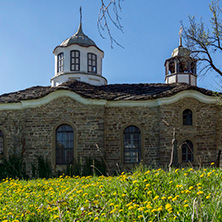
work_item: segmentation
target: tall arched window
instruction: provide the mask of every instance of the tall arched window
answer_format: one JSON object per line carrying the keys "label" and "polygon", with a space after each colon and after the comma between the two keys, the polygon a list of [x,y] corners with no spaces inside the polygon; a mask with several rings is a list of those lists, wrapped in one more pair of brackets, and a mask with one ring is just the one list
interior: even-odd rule
{"label": "tall arched window", "polygon": [[192,111],[189,109],[187,109],[183,111],[183,125],[193,125],[192,120],[193,122],[192,118],[193,120],[192,115]]}
{"label": "tall arched window", "polygon": [[128,164],[129,163],[140,163],[141,159],[141,133],[139,128],[135,126],[128,126],[124,131],[124,163]]}
{"label": "tall arched window", "polygon": [[193,143],[189,140],[187,140],[183,142],[182,147],[182,161],[184,162],[188,162],[188,161],[192,162],[193,160]]}
{"label": "tall arched window", "polygon": [[74,149],[74,135],[73,128],[69,125],[61,125],[57,128],[56,133],[56,164],[58,165],[65,164],[69,164],[73,163]]}
{"label": "tall arched window", "polygon": [[0,129],[0,157],[4,155],[4,135],[2,131]]}

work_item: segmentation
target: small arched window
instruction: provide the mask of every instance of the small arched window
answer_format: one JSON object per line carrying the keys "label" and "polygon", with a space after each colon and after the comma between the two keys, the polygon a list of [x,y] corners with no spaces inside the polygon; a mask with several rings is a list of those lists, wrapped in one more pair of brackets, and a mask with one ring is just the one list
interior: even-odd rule
{"label": "small arched window", "polygon": [[57,128],[56,133],[56,164],[58,165],[65,164],[69,164],[73,163],[74,149],[74,135],[73,128],[69,125],[61,125]]}
{"label": "small arched window", "polygon": [[139,128],[135,126],[128,126],[124,131],[124,163],[128,164],[131,163],[140,163],[141,159],[141,133]]}
{"label": "small arched window", "polygon": [[80,51],[76,50],[72,50],[71,52],[70,50],[70,70],[73,71],[80,71]]}
{"label": "small arched window", "polygon": [[191,122],[193,122],[192,118],[193,120],[192,115],[192,111],[189,109],[187,109],[183,111],[183,125],[193,125],[193,123]]}
{"label": "small arched window", "polygon": [[64,62],[64,55],[65,54],[62,53],[58,54],[57,59],[57,72],[63,72]]}
{"label": "small arched window", "polygon": [[88,57],[88,73],[92,73],[96,74],[97,72],[97,55],[92,53],[88,53],[87,55]]}
{"label": "small arched window", "polygon": [[182,147],[182,161],[184,162],[188,162],[188,161],[192,162],[193,160],[193,143],[189,140],[187,140],[183,142]]}
{"label": "small arched window", "polygon": [[2,131],[0,129],[0,157],[4,155],[4,135]]}

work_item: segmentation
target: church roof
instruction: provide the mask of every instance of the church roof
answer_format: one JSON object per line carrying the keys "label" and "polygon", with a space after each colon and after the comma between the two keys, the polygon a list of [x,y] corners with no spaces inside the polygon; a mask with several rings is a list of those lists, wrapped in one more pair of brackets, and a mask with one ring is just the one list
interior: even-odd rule
{"label": "church roof", "polygon": [[183,91],[188,90],[194,90],[202,93],[206,95],[213,96],[215,95],[213,91],[208,90],[194,86],[189,85],[184,83],[166,84],[161,83],[151,84],[112,84],[100,86],[95,86],[82,82],[75,80],[71,80],[60,85],[56,87],[46,86],[36,86],[19,91],[0,95],[0,103],[14,103],[19,102],[23,100],[28,100],[41,98],[55,91],[61,90],[65,90],[72,91],[76,93],[85,98],[94,99],[101,99],[115,101],[127,101],[150,100],[171,96]]}

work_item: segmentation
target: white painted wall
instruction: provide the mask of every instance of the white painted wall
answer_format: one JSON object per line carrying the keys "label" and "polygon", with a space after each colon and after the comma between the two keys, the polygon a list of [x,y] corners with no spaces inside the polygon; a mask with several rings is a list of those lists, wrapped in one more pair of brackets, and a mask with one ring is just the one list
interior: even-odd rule
{"label": "white painted wall", "polygon": [[[176,73],[178,74],[166,76],[165,84],[166,83],[170,84],[173,83],[185,83],[190,84],[196,86],[196,76],[192,75],[191,76],[191,83],[189,83],[189,75],[191,74],[187,73],[188,74],[184,73]],[[176,81],[176,77],[177,75],[177,79]]]}
{"label": "white painted wall", "polygon": [[83,73],[65,73],[56,76],[51,79],[51,83],[52,87],[55,87],[67,81],[72,80],[77,80],[83,82],[88,83],[92,85],[97,85],[97,86],[101,85],[105,85],[107,84],[107,80],[102,76],[97,75],[93,74]]}
{"label": "white painted wall", "polygon": [[169,76],[167,77],[165,82],[169,84],[177,82],[176,81],[176,75],[172,75],[174,76]]}
{"label": "white painted wall", "polygon": [[[67,47],[58,47],[54,50],[55,60],[55,75],[51,80],[51,84],[52,86],[56,86],[60,84],[69,80],[69,78],[75,78],[78,80],[94,85],[102,85],[107,84],[107,80],[103,77],[102,76],[102,60],[104,56],[104,53],[97,48],[93,46],[88,47],[84,47],[74,44]],[[80,71],[70,71],[70,51],[72,51],[73,50],[79,50],[80,52]],[[93,53],[97,55],[97,74],[92,74],[88,73],[87,53]],[[61,72],[57,73],[57,55],[61,53],[65,54],[64,55],[64,63],[63,72]]]}
{"label": "white painted wall", "polygon": [[185,83],[189,84],[189,74],[178,74],[178,82],[181,83]]}

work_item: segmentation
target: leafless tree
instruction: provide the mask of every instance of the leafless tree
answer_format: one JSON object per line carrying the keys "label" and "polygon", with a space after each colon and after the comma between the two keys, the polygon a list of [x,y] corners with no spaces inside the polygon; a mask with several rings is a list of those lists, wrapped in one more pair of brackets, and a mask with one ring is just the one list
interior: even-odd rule
{"label": "leafless tree", "polygon": [[121,11],[121,2],[122,4],[123,0],[101,0],[101,6],[99,10],[97,24],[98,29],[100,34],[102,38],[105,38],[103,33],[107,33],[111,43],[111,48],[113,48],[113,43],[117,44],[118,46],[123,47],[113,36],[112,32],[110,27],[113,25],[119,30],[122,32],[123,32],[123,27],[121,24],[121,19],[120,15]]}
{"label": "leafless tree", "polygon": [[203,75],[213,70],[221,76],[222,76],[222,66],[216,62],[215,57],[222,54],[222,49],[222,14],[222,9],[220,0],[214,0],[209,4],[209,8],[212,14],[210,21],[210,27],[207,27],[206,23],[204,23],[201,18],[199,23],[197,22],[195,17],[189,17],[189,27],[185,27],[181,21],[184,31],[183,34],[184,40],[185,38],[186,47],[191,50],[191,55],[199,61],[201,65],[201,69],[199,73]]}

